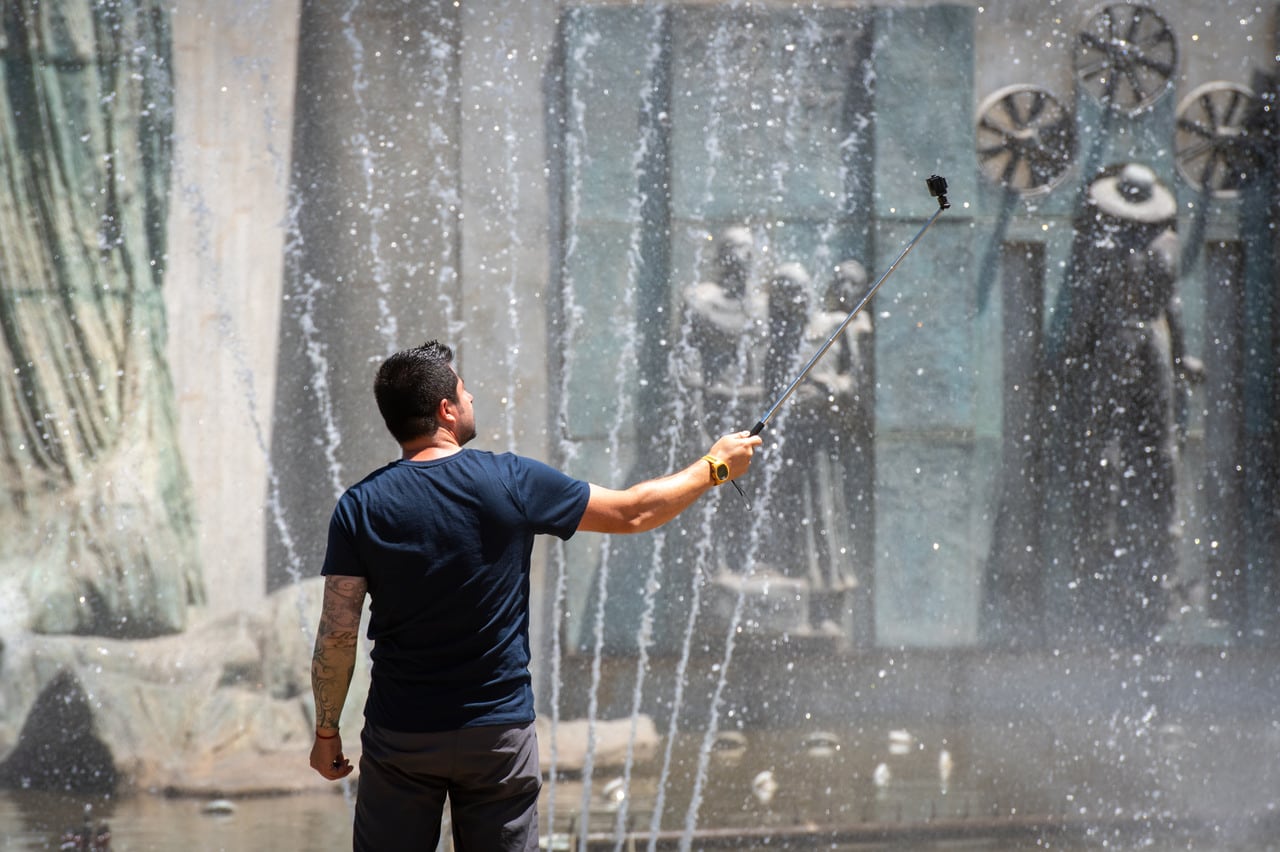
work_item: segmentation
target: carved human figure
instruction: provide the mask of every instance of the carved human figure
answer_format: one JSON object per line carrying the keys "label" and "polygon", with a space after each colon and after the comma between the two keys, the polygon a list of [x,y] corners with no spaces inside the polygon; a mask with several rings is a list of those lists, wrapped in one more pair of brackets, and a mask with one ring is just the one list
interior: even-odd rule
{"label": "carved human figure", "polygon": [[1108,169],[1089,185],[1085,207],[1077,223],[1068,283],[1070,308],[1059,374],[1068,421],[1059,452],[1066,461],[1075,527],[1070,538],[1076,554],[1075,575],[1078,617],[1104,641],[1150,641],[1166,617],[1168,585],[1176,569],[1176,473],[1178,450],[1178,383],[1200,377],[1200,363],[1184,353],[1176,285],[1178,252],[1174,196],[1148,166],[1132,163]]}
{"label": "carved human figure", "polygon": [[[777,412],[771,424],[775,453],[768,466],[772,476],[770,492],[771,522],[765,535],[761,536],[760,561],[767,569],[783,575],[808,579],[812,574],[812,551],[808,527],[813,517],[806,513],[805,498],[812,471],[812,437],[807,430],[794,428],[794,406],[789,404]],[[768,327],[764,377],[770,400],[778,399],[803,365],[801,349],[809,316],[811,283],[808,273],[798,263],[785,263],[775,269],[767,281]]]}
{"label": "carved human figure", "polygon": [[[863,421],[866,413],[858,407],[865,389],[866,351],[872,326],[869,315],[864,311],[854,316],[826,354],[814,366],[808,377],[810,384],[804,390],[805,409],[811,416],[828,422],[835,436],[851,434]],[[804,345],[815,351],[839,328],[867,290],[868,275],[860,261],[849,259],[836,266],[824,297],[822,308],[814,313],[806,329]]]}
{"label": "carved human figure", "polygon": [[807,271],[799,263],[784,263],[775,269],[769,279],[767,289],[767,313],[768,321],[765,366],[765,383],[769,400],[777,399],[793,381],[798,369],[803,366],[801,349],[809,319],[811,282]]}
{"label": "carved human figure", "polygon": [[[693,388],[694,420],[701,425],[701,433],[690,433],[689,440],[704,441],[706,436],[728,430],[748,428],[758,414],[755,410],[762,397],[756,351],[764,335],[763,327],[766,296],[753,286],[754,240],[748,227],[737,225],[725,228],[716,239],[712,276],[690,287],[685,294],[684,310],[695,357],[688,367],[687,381]],[[741,525],[727,525],[719,534],[717,547],[710,553],[712,574],[745,566],[750,548],[749,531]],[[699,535],[684,536],[687,541],[696,541]],[[686,449],[693,451],[696,445],[690,443]]]}
{"label": "carved human figure", "polygon": [[[833,340],[830,348],[814,363],[771,425],[777,452],[770,468],[772,475],[769,534],[761,538],[760,560],[767,569],[805,581],[809,606],[807,628],[820,633],[844,635],[849,592],[857,585],[852,572],[857,553],[858,497],[859,437],[866,424],[860,395],[865,389],[860,374],[866,361],[861,349],[871,326],[868,319],[860,314]],[[839,264],[817,311],[811,308],[813,289],[807,272],[797,264],[783,264],[769,278],[768,297],[769,332],[765,376],[770,401],[781,396],[824,343],[838,331],[865,288],[866,272],[855,260]]]}
{"label": "carved human figure", "polygon": [[[864,485],[859,479],[861,438],[866,428],[865,344],[870,330],[870,319],[861,314],[851,321],[769,424],[775,455],[768,465],[770,524],[759,532],[754,555],[746,536],[726,531],[717,542],[718,570],[738,571],[750,563],[760,570],[804,581],[810,605],[806,627],[823,632],[841,633],[848,592],[857,585],[852,572],[861,515],[856,509]],[[816,350],[840,327],[866,288],[867,275],[859,262],[849,260],[837,266],[820,306],[815,311],[811,279],[801,264],[787,262],[775,268],[760,291],[750,289],[751,235],[743,228],[730,228],[719,238],[715,278],[689,289],[685,304],[699,364],[691,381],[700,388],[705,422],[729,428],[751,424],[792,382]]]}
{"label": "carved human figure", "polygon": [[23,575],[31,625],[40,631],[145,636],[182,630],[188,604],[202,599],[189,487],[178,451],[172,388],[165,359],[164,305],[161,297],[172,113],[167,8],[157,0],[119,2],[14,0],[5,16],[5,94],[0,100],[0,134],[10,155],[3,159],[6,190],[0,193],[0,412],[0,580],[13,585]]}
{"label": "carved human figure", "polygon": [[701,391],[702,421],[708,434],[746,423],[751,411],[762,397],[753,342],[762,339],[766,295],[750,287],[754,258],[754,239],[746,226],[730,226],[717,238],[712,279],[695,284],[687,293],[685,303],[691,336],[697,355],[697,363],[692,380]]}
{"label": "carved human figure", "polygon": [[[811,618],[814,627],[826,631],[838,630],[848,607],[848,593],[858,585],[854,571],[870,521],[866,515],[869,466],[864,450],[871,444],[867,389],[868,349],[872,325],[868,314],[862,311],[851,319],[823,356],[815,364],[796,394],[795,429],[801,436],[808,469],[801,500],[811,524],[808,531]],[[805,353],[816,352],[841,326],[867,290],[868,275],[860,261],[849,259],[836,265],[819,310],[813,311],[806,326],[802,347]]]}

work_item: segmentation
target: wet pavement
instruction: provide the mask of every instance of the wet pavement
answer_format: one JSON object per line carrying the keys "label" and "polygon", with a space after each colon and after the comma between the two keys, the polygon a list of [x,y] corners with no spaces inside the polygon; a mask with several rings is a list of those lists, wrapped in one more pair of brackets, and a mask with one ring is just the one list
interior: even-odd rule
{"label": "wet pavement", "polygon": [[[581,849],[866,849],[871,848],[1005,850],[1037,848],[1257,852],[1280,849],[1280,729],[1276,722],[1192,727],[1142,717],[1068,727],[1028,723],[905,727],[886,723],[726,732],[708,739],[703,732],[684,733],[647,762],[633,766],[628,783],[619,768],[597,770],[590,780],[586,843],[581,837],[584,783],[582,778],[559,778],[543,787],[542,825],[555,828],[547,847]],[[91,818],[111,825],[113,850],[337,850],[350,848],[351,799],[335,794],[238,799],[221,808],[202,800],[159,796],[89,797],[22,791],[0,792],[0,851],[55,849],[61,832],[82,824],[88,804]]]}

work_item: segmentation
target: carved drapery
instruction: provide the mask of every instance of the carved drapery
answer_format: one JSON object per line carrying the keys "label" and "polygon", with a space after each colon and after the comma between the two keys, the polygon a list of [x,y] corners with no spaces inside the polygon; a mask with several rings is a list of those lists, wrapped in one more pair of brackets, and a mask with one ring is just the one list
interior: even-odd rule
{"label": "carved drapery", "polygon": [[143,636],[183,629],[187,604],[202,599],[189,486],[177,447],[173,389],[164,355],[165,321],[162,294],[172,118],[168,15],[158,2],[143,0],[0,1],[3,17],[0,122],[4,186],[0,188],[0,490],[0,568],[9,578],[24,573],[33,627],[41,631]]}

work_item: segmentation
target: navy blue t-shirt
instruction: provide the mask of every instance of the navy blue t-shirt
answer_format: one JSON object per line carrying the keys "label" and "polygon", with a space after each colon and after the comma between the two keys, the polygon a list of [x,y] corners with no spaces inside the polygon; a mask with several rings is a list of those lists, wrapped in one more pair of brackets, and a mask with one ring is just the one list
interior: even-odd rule
{"label": "navy blue t-shirt", "polygon": [[342,494],[332,516],[322,574],[366,577],[370,599],[369,639],[373,640],[371,685],[364,716],[379,726],[402,732],[442,731],[480,725],[528,723],[535,718],[529,664],[529,565],[535,534],[551,534],[567,540],[577,528],[589,499],[589,485],[536,461],[515,455],[463,450],[443,459],[424,462],[397,460],[376,471]]}

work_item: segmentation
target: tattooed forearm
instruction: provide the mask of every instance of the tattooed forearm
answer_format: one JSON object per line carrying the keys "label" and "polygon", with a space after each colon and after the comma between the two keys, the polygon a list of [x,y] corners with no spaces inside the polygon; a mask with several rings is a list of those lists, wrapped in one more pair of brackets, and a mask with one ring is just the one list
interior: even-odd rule
{"label": "tattooed forearm", "polygon": [[317,728],[337,728],[353,674],[355,661],[361,612],[368,583],[362,578],[326,576],[320,623],[317,633],[311,669]]}

